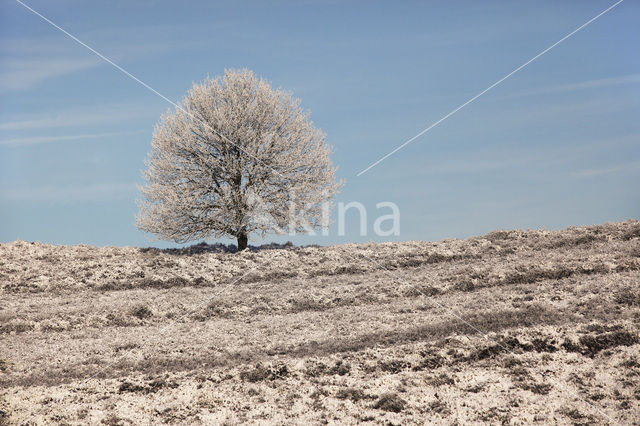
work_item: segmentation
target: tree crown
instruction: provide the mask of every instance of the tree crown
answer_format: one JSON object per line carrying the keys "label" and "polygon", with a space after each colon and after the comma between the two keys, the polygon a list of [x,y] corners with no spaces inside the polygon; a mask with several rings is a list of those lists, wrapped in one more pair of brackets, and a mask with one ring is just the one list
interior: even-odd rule
{"label": "tree crown", "polygon": [[254,232],[262,234],[272,232],[303,231],[326,225],[326,207],[341,185],[335,181],[335,170],[329,158],[330,148],[325,142],[325,135],[313,125],[308,112],[303,111],[298,100],[282,89],[273,89],[267,81],[257,78],[251,70],[226,70],[224,76],[194,84],[175,110],[163,115],[154,130],[151,149],[146,162],[148,169],[143,173],[146,183],[141,189],[137,226],[162,238],[179,242],[211,237],[244,237]]}

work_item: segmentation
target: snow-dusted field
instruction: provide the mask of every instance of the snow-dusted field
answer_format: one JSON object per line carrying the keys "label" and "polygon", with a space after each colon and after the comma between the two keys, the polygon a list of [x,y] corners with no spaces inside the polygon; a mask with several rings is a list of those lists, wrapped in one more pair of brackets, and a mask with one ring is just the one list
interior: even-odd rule
{"label": "snow-dusted field", "polygon": [[626,222],[556,231],[498,231],[472,239],[252,251],[238,254],[206,252],[187,254],[125,247],[55,246],[24,242],[0,244],[0,424],[313,423],[447,424],[492,423],[638,424],[640,408],[640,221]]}

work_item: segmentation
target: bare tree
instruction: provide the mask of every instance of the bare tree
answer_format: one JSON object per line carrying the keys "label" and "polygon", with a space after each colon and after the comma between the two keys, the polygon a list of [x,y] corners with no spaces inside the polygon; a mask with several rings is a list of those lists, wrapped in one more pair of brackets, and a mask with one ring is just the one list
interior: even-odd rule
{"label": "bare tree", "polygon": [[146,181],[141,190],[137,227],[165,239],[181,242],[210,237],[237,237],[238,250],[246,249],[250,233],[266,234],[272,232],[307,231],[320,226],[327,226],[326,207],[341,185],[335,181],[335,170],[329,158],[330,148],[325,142],[325,134],[313,126],[308,113],[300,109],[300,102],[282,89],[274,90],[269,83],[246,70],[227,70],[223,76],[194,85],[174,112],[169,112],[162,116],[153,133],[152,147],[146,163],[148,168],[143,175]]}

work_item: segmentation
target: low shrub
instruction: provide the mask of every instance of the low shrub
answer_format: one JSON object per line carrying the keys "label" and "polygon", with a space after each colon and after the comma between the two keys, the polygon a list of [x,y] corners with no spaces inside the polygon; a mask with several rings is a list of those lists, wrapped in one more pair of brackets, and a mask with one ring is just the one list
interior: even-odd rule
{"label": "low shrub", "polygon": [[264,366],[259,363],[254,366],[256,367],[241,372],[240,377],[242,380],[254,383],[257,382],[269,380],[284,379],[291,373],[286,365],[282,364]]}
{"label": "low shrub", "polygon": [[640,223],[638,223],[628,229],[622,235],[622,240],[626,241],[630,240],[634,238],[640,238]]}
{"label": "low shrub", "polygon": [[588,335],[580,337],[578,344],[568,339],[561,346],[568,352],[576,352],[592,358],[601,351],[615,347],[622,346],[630,346],[639,342],[639,339],[637,335],[626,331],[616,331],[614,332],[604,333],[596,335]]}
{"label": "low shrub", "polygon": [[451,411],[444,402],[440,401],[441,400],[437,400],[432,402],[429,404],[429,409],[434,412],[441,415],[445,416],[450,415]]}
{"label": "low shrub", "polygon": [[406,402],[395,393],[385,393],[379,397],[378,401],[373,405],[373,409],[374,408],[386,411],[398,413],[404,410],[406,406]]}
{"label": "low shrub", "polygon": [[411,363],[407,361],[401,360],[391,360],[387,361],[383,361],[379,362],[378,367],[381,371],[387,372],[389,373],[396,374],[402,371],[407,370],[411,368]]}
{"label": "low shrub", "polygon": [[131,311],[131,315],[139,319],[144,319],[149,318],[153,316],[153,312],[147,307],[143,305],[136,305]]}
{"label": "low shrub", "polygon": [[305,374],[308,377],[319,377],[329,375],[338,375],[343,376],[349,373],[351,369],[351,365],[341,360],[337,360],[334,365],[330,367],[326,364],[322,362],[314,361],[308,361],[304,364],[306,365]]}
{"label": "low shrub", "polygon": [[0,334],[9,334],[13,333],[17,334],[26,332],[30,331],[34,329],[34,325],[30,322],[18,321],[14,321],[0,326]]}
{"label": "low shrub", "polygon": [[624,287],[615,293],[614,300],[617,304],[629,306],[629,307],[636,306],[640,306],[640,288]]}
{"label": "low shrub", "polygon": [[544,383],[539,383],[535,382],[533,383],[523,382],[518,385],[521,389],[530,391],[533,393],[540,395],[547,395],[553,387],[552,385]]}
{"label": "low shrub", "polygon": [[348,399],[353,402],[357,402],[364,399],[371,398],[371,396],[366,394],[361,390],[356,388],[347,388],[339,390],[336,394],[337,399]]}

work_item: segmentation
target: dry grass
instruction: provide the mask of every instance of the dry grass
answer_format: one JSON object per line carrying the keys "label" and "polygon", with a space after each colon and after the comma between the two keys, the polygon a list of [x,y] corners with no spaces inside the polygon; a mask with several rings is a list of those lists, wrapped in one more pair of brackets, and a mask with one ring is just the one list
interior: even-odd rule
{"label": "dry grass", "polygon": [[341,423],[414,424],[491,423],[632,424],[640,415],[640,222],[632,221],[556,231],[496,231],[482,237],[460,240],[295,248],[290,246],[232,254],[219,246],[198,245],[180,250],[77,246],[61,247],[23,242],[0,244],[0,424],[299,423]]}

